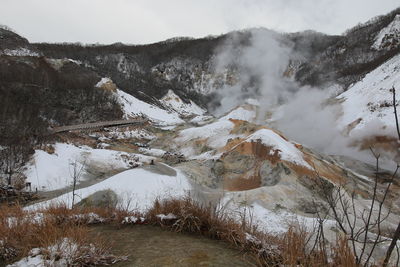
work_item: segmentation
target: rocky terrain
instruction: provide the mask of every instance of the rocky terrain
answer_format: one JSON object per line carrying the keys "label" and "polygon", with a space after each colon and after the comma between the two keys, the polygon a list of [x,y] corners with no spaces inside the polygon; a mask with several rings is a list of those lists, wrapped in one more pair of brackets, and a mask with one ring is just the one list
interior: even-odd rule
{"label": "rocky terrain", "polygon": [[[72,204],[71,184],[74,177],[78,180],[77,195],[81,204],[108,199],[130,208],[146,210],[157,197],[190,195],[201,203],[219,205],[234,215],[236,211],[244,210],[252,214],[253,222],[266,231],[276,233],[285,232],[293,220],[300,221],[311,231],[320,217],[326,215],[326,238],[333,242],[340,228],[329,213],[329,201],[326,194],[336,188],[353,204],[352,218],[357,218],[354,228],[362,228],[364,212],[369,210],[371,198],[386,199],[378,210],[391,211],[382,224],[384,235],[389,236],[398,223],[400,211],[398,175],[391,175],[400,154],[393,113],[393,88],[400,90],[400,8],[354,28],[339,36],[330,36],[314,32],[284,34],[262,29],[251,29],[203,39],[178,38],[148,45],[127,45],[33,44],[9,30],[0,28],[0,105],[1,151],[4,159],[19,154],[13,150],[23,140],[27,140],[24,160],[16,160],[14,176],[4,171],[14,181],[22,179],[39,192],[42,201],[30,207],[46,206],[59,202]],[[52,133],[54,127],[83,123],[144,118],[148,123],[141,125]],[[373,166],[370,149],[382,155],[381,168]],[[382,244],[373,255],[377,260],[387,244]],[[370,231],[365,237],[372,238],[378,233]],[[390,181],[390,193],[384,193]],[[324,134],[332,143],[325,143]],[[73,175],[79,169],[79,177]]]}

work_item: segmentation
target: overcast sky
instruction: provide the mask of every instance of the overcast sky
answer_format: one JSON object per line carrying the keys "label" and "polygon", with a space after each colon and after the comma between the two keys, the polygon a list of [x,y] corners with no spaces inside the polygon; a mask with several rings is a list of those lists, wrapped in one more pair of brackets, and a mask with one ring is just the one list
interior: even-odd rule
{"label": "overcast sky", "polygon": [[400,0],[152,0],[0,0],[0,23],[12,28],[32,42],[58,42],[109,43],[120,42],[136,44],[155,42],[178,36],[204,37],[211,34],[215,35],[234,30],[252,27],[264,27],[281,31],[290,32],[311,29],[331,34],[340,34],[348,28],[378,15],[384,14],[400,6]]}

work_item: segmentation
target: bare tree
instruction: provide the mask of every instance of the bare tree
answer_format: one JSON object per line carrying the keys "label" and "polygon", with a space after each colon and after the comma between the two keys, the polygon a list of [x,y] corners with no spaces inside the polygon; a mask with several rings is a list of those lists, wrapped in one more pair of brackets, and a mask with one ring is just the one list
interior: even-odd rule
{"label": "bare tree", "polygon": [[[335,185],[327,180],[320,176],[316,169],[315,172],[317,177],[316,182],[319,195],[327,203],[323,207],[335,221],[340,229],[346,236],[348,240],[357,265],[369,266],[373,254],[378,244],[389,241],[389,239],[382,235],[382,223],[388,218],[391,213],[390,208],[385,211],[384,205],[390,192],[391,185],[392,185],[400,166],[398,166],[390,178],[386,186],[379,188],[379,162],[380,156],[371,147],[371,151],[376,160],[375,171],[375,177],[372,185],[372,196],[369,204],[366,208],[360,209],[356,204],[356,190],[349,191],[346,184]],[[323,223],[326,218],[320,215],[320,208],[317,208],[318,219],[320,227],[317,232],[317,240],[323,241],[324,238],[319,235],[323,234]],[[323,250],[326,245],[322,243],[318,247]],[[370,237],[372,232],[376,235],[372,238]],[[318,205],[314,204],[315,208]]]}
{"label": "bare tree", "polygon": [[21,140],[14,141],[8,142],[0,147],[0,172],[6,181],[5,182],[9,187],[14,186],[18,179],[22,177],[22,170],[26,162],[28,161],[30,153],[30,144]]}
{"label": "bare tree", "polygon": [[[392,253],[394,249],[397,245],[397,241],[399,240],[400,236],[400,221],[395,232],[392,237],[392,240],[386,253],[385,260],[384,258],[383,266],[386,267],[388,264]],[[396,92],[396,91],[394,86],[393,86],[391,92],[392,90],[393,100],[393,105],[395,118],[397,134],[398,134],[398,139],[400,142],[400,132],[398,119],[397,112]]]}
{"label": "bare tree", "polygon": [[[388,199],[392,185],[400,168],[399,163],[385,185],[379,183],[380,155],[371,146],[370,150],[375,159],[375,176],[371,186],[372,190],[370,203],[364,208],[356,205],[356,190],[344,184],[336,185],[332,183],[320,176],[316,169],[315,172],[317,177],[316,184],[320,196],[326,204],[327,211],[337,224],[340,229],[346,236],[355,259],[357,265],[369,266],[374,252],[378,245],[391,240],[383,235],[382,224],[391,215],[391,208]],[[400,222],[393,236],[385,257],[383,266],[387,267],[393,251],[397,246],[397,242],[400,237]],[[397,133],[400,142],[400,132],[396,104],[395,87],[392,88],[393,98],[393,103]],[[318,229],[317,235],[323,234],[323,222],[326,217],[322,217],[318,211],[318,216],[321,229]],[[319,247],[324,248],[326,244],[320,244]],[[317,240],[322,240],[321,236],[317,236]]]}
{"label": "bare tree", "polygon": [[86,165],[85,162],[81,163],[80,163],[76,160],[73,162],[69,164],[71,165],[70,172],[70,176],[72,179],[72,208],[74,207],[75,203],[75,196],[77,196],[75,192],[76,191],[76,187],[79,182],[80,179],[83,171]]}

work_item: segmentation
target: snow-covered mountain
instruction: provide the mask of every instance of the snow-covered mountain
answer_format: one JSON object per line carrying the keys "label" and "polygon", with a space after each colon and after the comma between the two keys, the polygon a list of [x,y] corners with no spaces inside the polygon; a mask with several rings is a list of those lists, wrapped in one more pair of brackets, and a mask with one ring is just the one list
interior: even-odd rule
{"label": "snow-covered mountain", "polygon": [[[393,111],[393,95],[391,89],[395,88],[399,100],[400,80],[400,9],[358,26],[339,36],[331,36],[309,31],[290,34],[277,33],[264,29],[252,29],[204,39],[176,39],[150,45],[132,46],[117,44],[108,46],[63,44],[33,44],[7,29],[0,29],[0,105],[2,109],[0,125],[0,152],[6,140],[36,138],[22,172],[28,182],[48,198],[41,205],[48,205],[60,200],[70,202],[71,171],[78,166],[82,167],[78,195],[83,200],[99,191],[110,189],[119,196],[124,204],[131,204],[144,209],[158,196],[181,196],[188,192],[200,202],[218,201],[232,211],[244,206],[253,211],[259,224],[278,232],[287,229],[283,222],[291,218],[302,218],[308,226],[316,222],[317,208],[326,203],[315,183],[322,180],[330,187],[343,187],[344,192],[354,192],[356,209],[367,208],[373,193],[373,184],[377,170],[356,153],[369,153],[370,146],[392,162],[398,162],[400,148]],[[146,123],[57,133],[52,130],[59,126],[143,118]],[[384,223],[390,229],[398,217],[400,208],[398,184],[388,197],[393,206],[393,212]],[[379,195],[391,174],[379,168]],[[333,145],[336,149],[334,154],[324,148]],[[324,141],[314,146],[315,139]],[[356,155],[357,159],[343,157]]]}

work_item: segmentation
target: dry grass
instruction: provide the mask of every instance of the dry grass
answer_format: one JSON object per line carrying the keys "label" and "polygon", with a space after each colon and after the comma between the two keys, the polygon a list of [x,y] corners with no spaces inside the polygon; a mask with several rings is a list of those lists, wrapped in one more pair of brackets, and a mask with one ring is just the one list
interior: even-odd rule
{"label": "dry grass", "polygon": [[[290,227],[286,233],[280,236],[272,235],[259,231],[249,221],[244,218],[240,223],[228,216],[216,207],[208,206],[201,206],[189,197],[182,199],[173,199],[155,202],[153,208],[149,210],[145,216],[150,223],[178,232],[194,233],[203,235],[213,239],[224,240],[248,255],[252,256],[259,266],[337,266],[356,267],[354,256],[351,253],[346,241],[338,241],[335,247],[330,248],[329,254],[334,256],[328,263],[326,252],[319,250],[310,251],[310,234],[296,226]],[[175,215],[176,219],[161,219],[156,215],[163,214],[167,215],[171,213]]]}
{"label": "dry grass", "polygon": [[[277,236],[259,231],[251,222],[251,218],[243,216],[240,222],[232,218],[216,206],[201,206],[188,196],[182,199],[172,199],[161,201],[155,201],[153,206],[145,215],[112,208],[81,208],[69,209],[64,206],[54,206],[35,213],[24,211],[19,207],[0,207],[0,236],[3,241],[3,246],[0,246],[0,257],[8,259],[16,259],[28,255],[31,248],[47,248],[66,238],[79,245],[79,252],[73,260],[76,266],[92,266],[98,264],[110,264],[114,261],[123,260],[110,254],[110,245],[101,240],[88,239],[88,225],[98,223],[114,224],[121,227],[126,216],[144,217],[146,223],[160,226],[171,231],[198,234],[214,239],[223,240],[249,257],[252,257],[259,266],[336,266],[356,267],[355,260],[345,240],[338,240],[335,246],[310,250],[310,234],[298,226],[291,226],[285,234]],[[160,214],[171,215],[161,219]],[[89,244],[94,243],[96,250]],[[49,260],[52,255],[48,254]],[[40,223],[36,222],[40,219]]]}
{"label": "dry grass", "polygon": [[100,264],[106,264],[125,259],[110,254],[110,247],[107,243],[100,239],[89,238],[88,230],[88,224],[104,222],[102,218],[111,218],[107,221],[112,223],[112,219],[119,220],[126,212],[114,212],[110,210],[100,209],[73,210],[69,209],[64,206],[51,207],[41,212],[28,212],[17,206],[12,207],[2,206],[0,209],[0,260],[7,261],[13,260],[27,256],[33,248],[41,248],[42,254],[50,259],[56,256],[46,255],[46,248],[53,246],[66,238],[78,247],[77,251],[71,258],[74,266],[92,266]]}

